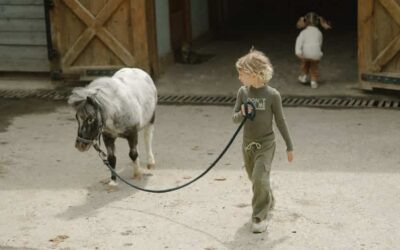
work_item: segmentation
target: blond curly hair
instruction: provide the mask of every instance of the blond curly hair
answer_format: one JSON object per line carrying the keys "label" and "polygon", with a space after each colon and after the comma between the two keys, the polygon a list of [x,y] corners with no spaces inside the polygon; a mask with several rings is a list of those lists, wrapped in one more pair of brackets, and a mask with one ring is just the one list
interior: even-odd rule
{"label": "blond curly hair", "polygon": [[251,74],[255,74],[260,80],[266,84],[270,81],[272,77],[274,72],[273,67],[268,57],[262,52],[257,50],[252,47],[249,52],[249,53],[239,58],[235,64],[238,71],[239,70]]}

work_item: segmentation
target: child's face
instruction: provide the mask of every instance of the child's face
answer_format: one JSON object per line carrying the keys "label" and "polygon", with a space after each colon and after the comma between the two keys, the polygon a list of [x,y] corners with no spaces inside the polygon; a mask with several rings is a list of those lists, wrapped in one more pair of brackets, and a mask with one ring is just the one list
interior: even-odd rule
{"label": "child's face", "polygon": [[249,73],[242,70],[238,70],[238,78],[242,83],[243,85],[248,86],[252,86],[256,84],[258,84],[259,81],[257,77],[254,73]]}

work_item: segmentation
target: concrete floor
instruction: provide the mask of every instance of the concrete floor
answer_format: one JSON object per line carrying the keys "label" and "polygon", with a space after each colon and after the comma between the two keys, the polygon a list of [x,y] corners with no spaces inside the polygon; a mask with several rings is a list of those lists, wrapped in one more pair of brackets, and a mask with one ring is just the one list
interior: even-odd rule
{"label": "concrete floor", "polygon": [[[109,174],[93,150],[80,154],[73,146],[77,126],[72,109],[62,102],[46,102],[38,100],[0,100],[0,249],[250,249],[398,249],[400,216],[399,174],[400,158],[399,148],[400,118],[397,111],[370,109],[335,110],[300,108],[284,108],[295,146],[295,161],[290,164],[286,161],[283,142],[279,135],[272,173],[272,185],[277,201],[276,208],[269,222],[268,233],[257,235],[250,234],[251,189],[242,165],[239,138],[214,170],[193,185],[177,192],[161,195],[138,192],[120,183],[119,190],[112,192],[99,182],[108,178]],[[367,93],[357,89],[356,50],[348,43],[355,40],[355,33],[327,33],[325,56],[321,66],[321,88],[314,90],[296,82],[298,65],[292,49],[297,32],[290,32],[282,36],[269,32],[263,35],[259,33],[206,43],[197,48],[199,52],[216,54],[211,60],[199,65],[173,64],[157,82],[159,94],[235,95],[240,85],[234,67],[235,60],[253,45],[267,53],[275,67],[276,73],[271,85],[285,95],[382,95],[389,98],[398,98],[398,94]],[[236,127],[231,121],[231,107],[201,106],[158,106],[154,147],[157,167],[136,184],[149,188],[164,188],[181,184],[198,175],[217,155],[230,137]],[[38,76],[18,77],[0,80],[0,88],[16,88],[37,89],[58,87],[47,81],[43,81]],[[118,171],[125,177],[130,177],[131,169],[126,142],[120,139],[117,143]]]}
{"label": "concrete floor", "polygon": [[269,56],[276,72],[270,84],[277,89],[284,95],[328,95],[335,96],[339,95],[356,96],[372,94],[358,89],[357,68],[356,34],[352,29],[342,32],[329,31],[325,33],[324,57],[321,62],[320,73],[321,73],[320,88],[312,89],[297,82],[297,77],[299,73],[299,63],[297,58],[294,54],[294,43],[298,32],[295,28],[284,32],[280,30],[270,30],[263,33],[259,31],[238,32],[228,38],[205,43],[197,46],[196,52],[216,55],[207,62],[197,65],[175,64],[167,69],[164,75],[157,81],[159,92],[169,94],[203,94],[228,95],[235,96],[240,84],[237,78],[237,73],[234,65],[238,58],[248,52],[252,45],[264,52]]}
{"label": "concrete floor", "polygon": [[[295,146],[295,158],[293,164],[286,161],[284,141],[278,135],[276,154],[271,175],[272,185],[277,202],[266,233],[255,235],[250,232],[251,200],[251,187],[242,165],[239,137],[218,165],[202,179],[187,188],[169,194],[150,194],[134,190],[121,183],[118,190],[113,192],[99,182],[108,179],[109,173],[94,151],[80,153],[73,146],[76,133],[76,123],[73,110],[64,103],[29,100],[12,101],[0,99],[0,110],[3,115],[0,124],[0,249],[206,249],[398,249],[400,216],[399,173],[400,159],[399,149],[400,117],[397,111],[371,109],[357,110],[328,110],[301,108],[286,108],[285,111]],[[140,181],[134,182],[142,187],[159,189],[182,184],[195,177],[213,161],[237,127],[231,121],[231,107],[201,106],[158,106],[154,146],[157,166]],[[132,170],[126,141],[117,140],[117,169],[123,177],[129,178]]]}

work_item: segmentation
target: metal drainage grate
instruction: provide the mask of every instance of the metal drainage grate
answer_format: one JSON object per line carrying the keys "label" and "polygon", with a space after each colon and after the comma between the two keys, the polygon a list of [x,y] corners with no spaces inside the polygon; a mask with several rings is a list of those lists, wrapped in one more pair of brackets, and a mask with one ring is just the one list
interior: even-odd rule
{"label": "metal drainage grate", "polygon": [[[369,97],[334,97],[322,96],[318,97],[300,96],[283,96],[282,99],[283,106],[290,107],[307,107],[330,108],[374,108],[393,109],[400,110],[400,99],[395,100],[383,99],[376,99]],[[237,97],[227,96],[209,96],[187,95],[160,95],[158,98],[158,103],[164,105],[215,105],[234,106]],[[27,98],[33,98],[49,100],[67,100],[72,90],[0,90],[0,97],[3,98],[22,99]]]}
{"label": "metal drainage grate", "polygon": [[29,90],[12,89],[8,90],[9,89],[3,89],[5,90],[0,90],[0,97],[2,98],[21,99],[28,98],[32,98],[50,100],[66,100],[72,91],[68,90],[49,90],[45,89]]}
{"label": "metal drainage grate", "polygon": [[[400,100],[394,100],[376,99],[365,97],[315,97],[293,96],[283,96],[282,99],[283,106],[290,107],[301,107],[346,108],[377,108],[396,109],[400,109]],[[233,106],[237,98],[229,96],[201,96],[185,95],[181,96],[177,95],[170,95],[166,96],[159,96],[159,104],[174,105],[181,105],[185,104],[198,105],[222,105]]]}
{"label": "metal drainage grate", "polygon": [[168,104],[177,105],[181,104],[192,105],[234,105],[236,100],[236,97],[226,96],[207,96],[185,95],[179,95],[181,96],[175,95],[167,95],[165,96],[159,96],[158,101],[159,104]]}
{"label": "metal drainage grate", "polygon": [[306,107],[314,107],[337,108],[377,108],[396,109],[400,109],[400,99],[396,100],[380,99],[375,99],[367,97],[283,97],[282,102],[284,106],[291,107],[299,107],[297,106]]}

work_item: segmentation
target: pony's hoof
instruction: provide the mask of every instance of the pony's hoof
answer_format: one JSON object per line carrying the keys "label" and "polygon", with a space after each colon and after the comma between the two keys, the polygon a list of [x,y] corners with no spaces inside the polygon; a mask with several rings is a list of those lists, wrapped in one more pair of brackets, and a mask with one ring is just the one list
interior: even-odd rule
{"label": "pony's hoof", "polygon": [[106,190],[108,194],[109,193],[110,193],[119,191],[119,187],[117,186],[108,186]]}
{"label": "pony's hoof", "polygon": [[154,169],[155,168],[155,164],[154,163],[152,164],[148,163],[150,164],[147,164],[147,169]]}
{"label": "pony's hoof", "polygon": [[139,180],[141,180],[142,176],[142,173],[140,172],[136,173],[134,173],[132,177],[132,179]]}
{"label": "pony's hoof", "polygon": [[115,187],[119,185],[118,184],[116,181],[112,180],[109,182],[108,181],[108,185],[111,187]]}
{"label": "pony's hoof", "polygon": [[100,180],[99,182],[104,185],[107,185],[109,182],[109,178],[105,178],[107,179]]}

